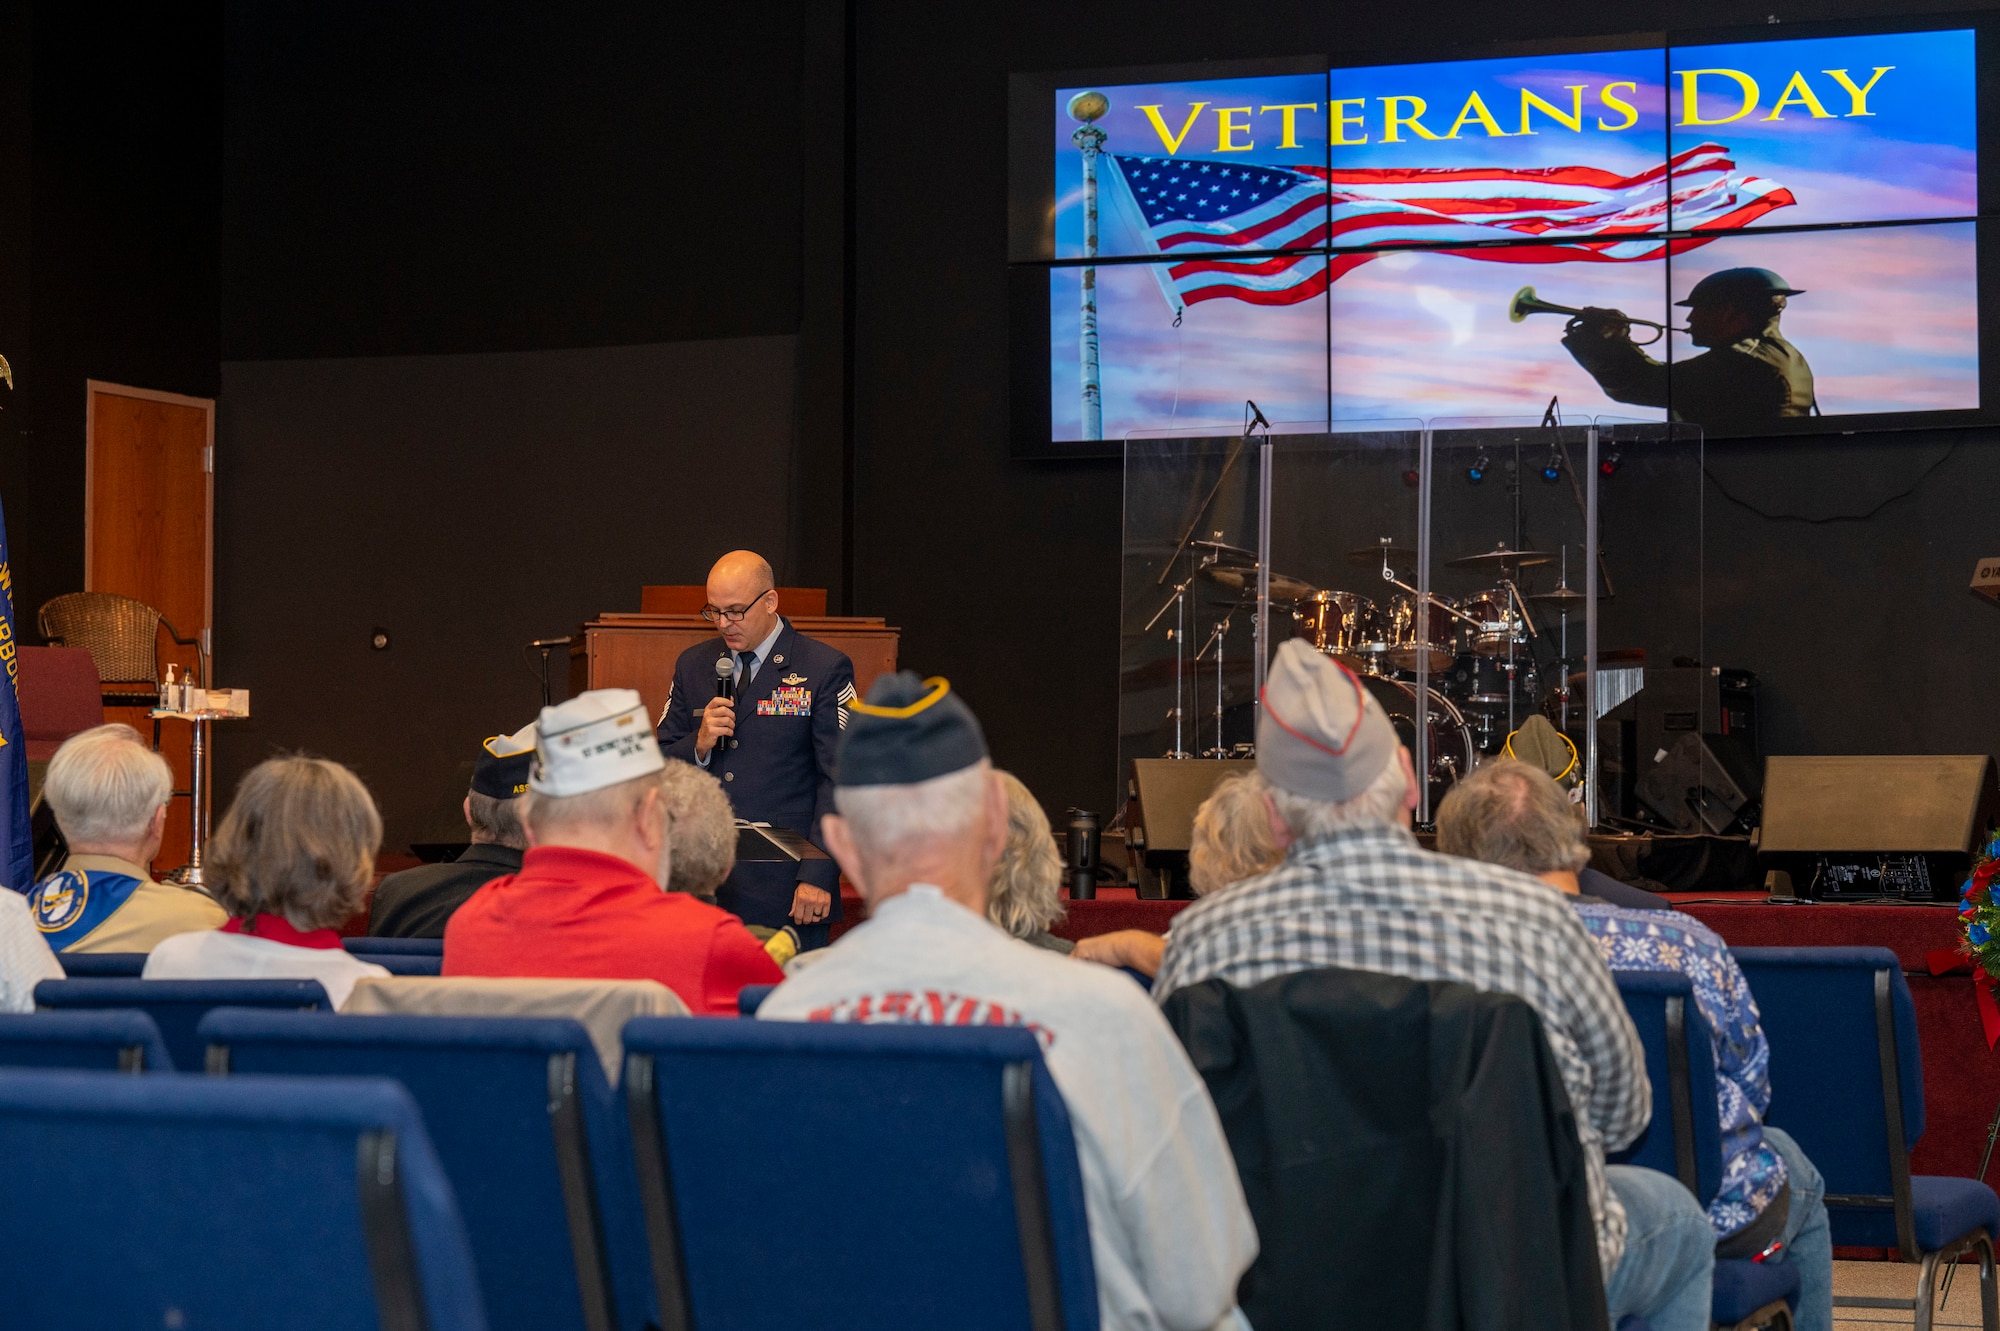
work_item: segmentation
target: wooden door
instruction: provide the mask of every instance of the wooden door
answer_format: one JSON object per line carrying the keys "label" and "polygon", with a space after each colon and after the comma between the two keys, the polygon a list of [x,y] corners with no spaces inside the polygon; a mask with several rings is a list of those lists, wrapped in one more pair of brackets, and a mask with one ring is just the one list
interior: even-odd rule
{"label": "wooden door", "polygon": [[[212,622],[213,401],[92,381],[88,382],[86,477],[86,590],[110,592],[138,599],[158,609],[181,636],[207,641]],[[158,874],[186,863],[190,833],[189,800],[183,793],[174,799],[161,852],[153,864]],[[174,769],[176,791],[188,790],[191,737],[187,723],[168,721],[161,728],[161,749]],[[186,673],[196,667],[196,646],[175,644],[163,627],[157,641],[161,669],[173,661]],[[107,720],[124,721],[150,739],[153,725],[144,708],[106,708]]]}

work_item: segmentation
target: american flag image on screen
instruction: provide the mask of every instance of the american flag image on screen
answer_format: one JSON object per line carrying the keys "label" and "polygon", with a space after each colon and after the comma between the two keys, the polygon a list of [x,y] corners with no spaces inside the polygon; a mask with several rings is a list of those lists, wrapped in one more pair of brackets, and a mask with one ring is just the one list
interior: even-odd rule
{"label": "american flag image on screen", "polygon": [[[1155,274],[1177,319],[1186,306],[1221,297],[1268,305],[1294,304],[1319,295],[1382,247],[1421,245],[1478,261],[1528,263],[1645,261],[1697,247],[1708,239],[1682,233],[1739,228],[1796,199],[1778,183],[1742,172],[1720,144],[1690,148],[1658,166],[1628,177],[1583,165],[1508,171],[1494,167],[1342,170],[1109,154],[1114,202],[1154,254],[1187,253],[1185,261],[1155,266]],[[1307,251],[1246,258],[1228,254],[1290,249]],[[1318,246],[1349,252],[1311,253]]]}

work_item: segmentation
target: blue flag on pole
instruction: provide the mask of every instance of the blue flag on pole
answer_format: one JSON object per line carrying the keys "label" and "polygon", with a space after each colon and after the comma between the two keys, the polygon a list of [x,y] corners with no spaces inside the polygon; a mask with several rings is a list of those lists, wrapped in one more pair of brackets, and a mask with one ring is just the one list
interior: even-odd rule
{"label": "blue flag on pole", "polygon": [[25,894],[33,885],[33,850],[26,753],[18,695],[19,658],[11,584],[11,567],[6,540],[4,511],[0,511],[0,664],[4,664],[4,685],[0,685],[0,855],[0,885]]}

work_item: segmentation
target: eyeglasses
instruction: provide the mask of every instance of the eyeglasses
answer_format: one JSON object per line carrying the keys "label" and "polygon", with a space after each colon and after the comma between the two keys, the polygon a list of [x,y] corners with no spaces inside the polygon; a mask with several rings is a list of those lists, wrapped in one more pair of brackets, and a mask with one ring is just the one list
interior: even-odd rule
{"label": "eyeglasses", "polygon": [[761,593],[749,603],[741,606],[723,608],[705,604],[700,613],[704,619],[712,623],[724,622],[733,624],[742,622],[756,605],[775,590],[774,588]]}

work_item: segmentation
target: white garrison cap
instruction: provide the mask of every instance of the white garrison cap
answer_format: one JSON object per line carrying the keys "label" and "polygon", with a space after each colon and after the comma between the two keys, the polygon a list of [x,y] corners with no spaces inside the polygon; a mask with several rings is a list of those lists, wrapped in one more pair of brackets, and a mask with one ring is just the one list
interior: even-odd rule
{"label": "white garrison cap", "polygon": [[1256,727],[1258,771],[1269,781],[1292,794],[1328,803],[1342,803],[1361,795],[1394,759],[1401,740],[1380,705],[1350,670],[1296,638],[1281,644],[1266,680]]}
{"label": "white garrison cap", "polygon": [[542,709],[536,728],[536,759],[528,784],[538,794],[559,797],[579,795],[661,771],[666,765],[639,693],[628,688],[587,691],[559,705]]}

